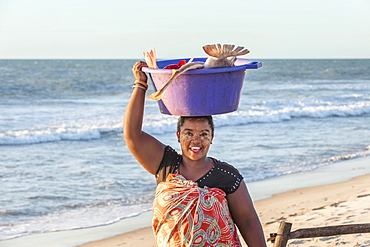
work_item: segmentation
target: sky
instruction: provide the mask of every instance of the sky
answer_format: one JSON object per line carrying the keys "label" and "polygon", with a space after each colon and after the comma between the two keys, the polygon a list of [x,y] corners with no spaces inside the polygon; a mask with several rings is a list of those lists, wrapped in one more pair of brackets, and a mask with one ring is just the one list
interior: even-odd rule
{"label": "sky", "polygon": [[251,51],[245,58],[277,59],[292,58],[370,58],[370,0],[253,0],[185,0],[181,1],[167,0],[98,0],[0,0],[0,59],[141,59],[144,51],[156,48],[158,59],[197,57],[207,56],[202,49],[204,44],[224,43],[244,46]]}

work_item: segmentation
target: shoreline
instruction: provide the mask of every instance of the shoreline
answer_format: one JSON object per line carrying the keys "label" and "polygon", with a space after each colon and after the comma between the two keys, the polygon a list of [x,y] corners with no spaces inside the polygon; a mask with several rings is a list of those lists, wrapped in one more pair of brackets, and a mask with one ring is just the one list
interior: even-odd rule
{"label": "shoreline", "polygon": [[[370,224],[370,208],[365,206],[370,205],[370,188],[366,185],[370,178],[370,173],[347,181],[332,184],[316,186],[298,189],[273,195],[272,197],[255,202],[255,206],[260,218],[266,239],[268,238],[270,233],[276,233],[281,222],[284,221],[292,223],[292,231],[299,229],[315,227],[332,226],[347,224]],[[119,235],[109,238],[91,242],[77,246],[80,247],[118,247],[123,245],[131,247],[142,246],[155,247],[154,238],[151,227],[147,227],[141,229]],[[306,245],[323,247],[336,245],[349,246],[370,246],[370,233],[343,235],[316,238],[294,239],[289,240],[287,246],[308,246]],[[243,240],[242,246],[247,247]],[[271,241],[266,244],[272,246]],[[341,220],[340,215],[344,215]]]}
{"label": "shoreline", "polygon": [[[352,190],[347,190],[347,195],[343,192],[343,188],[351,189],[354,184],[362,190],[364,195],[370,194],[370,187],[366,193],[367,188],[363,188],[364,184],[370,177],[370,156],[364,156],[332,163],[309,172],[303,173],[286,175],[281,177],[249,183],[247,185],[254,201],[256,209],[259,214],[266,235],[277,231],[279,222],[284,219],[290,222],[290,218],[296,219],[292,215],[303,216],[312,212],[313,208],[323,208],[323,211],[329,205],[338,203],[343,201],[350,202],[359,198],[353,197],[361,194],[349,196]],[[35,234],[9,240],[0,241],[0,247],[4,246],[11,247],[25,246],[26,242],[28,247],[38,246],[58,246],[62,247],[73,246],[89,247],[100,246],[118,246],[118,244],[126,243],[125,246],[154,246],[154,237],[150,226],[151,222],[151,210],[134,217],[125,219],[109,225],[89,228],[56,232]],[[332,195],[336,188],[340,188],[338,193]],[[293,226],[292,230],[297,228],[297,223],[293,222]],[[363,196],[361,200],[368,200],[369,196]],[[304,205],[305,210],[296,207]],[[291,213],[286,212],[285,208],[291,210]],[[312,227],[311,223],[304,227]],[[323,212],[321,209],[316,212]],[[312,223],[317,222],[312,219]],[[366,221],[370,222],[370,218]],[[344,201],[343,196],[346,197]]]}

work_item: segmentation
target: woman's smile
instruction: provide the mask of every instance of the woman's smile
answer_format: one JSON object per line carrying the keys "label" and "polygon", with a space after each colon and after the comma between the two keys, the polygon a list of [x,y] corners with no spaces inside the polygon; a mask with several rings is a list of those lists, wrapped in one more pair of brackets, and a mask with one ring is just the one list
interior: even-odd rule
{"label": "woman's smile", "polygon": [[195,153],[199,153],[201,150],[201,148],[199,147],[191,147],[190,150]]}

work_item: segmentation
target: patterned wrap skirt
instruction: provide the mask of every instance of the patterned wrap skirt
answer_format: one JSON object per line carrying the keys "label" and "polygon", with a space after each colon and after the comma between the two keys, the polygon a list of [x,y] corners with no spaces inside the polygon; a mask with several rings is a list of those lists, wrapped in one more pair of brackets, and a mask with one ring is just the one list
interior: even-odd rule
{"label": "patterned wrap skirt", "polygon": [[210,246],[214,247],[229,246],[237,247],[241,246],[234,223],[229,210],[225,192],[217,188],[200,188],[195,182],[185,179],[182,175],[169,174],[165,182],[158,184],[154,201],[153,210],[153,229],[158,247],[169,247],[202,246],[206,247]]}

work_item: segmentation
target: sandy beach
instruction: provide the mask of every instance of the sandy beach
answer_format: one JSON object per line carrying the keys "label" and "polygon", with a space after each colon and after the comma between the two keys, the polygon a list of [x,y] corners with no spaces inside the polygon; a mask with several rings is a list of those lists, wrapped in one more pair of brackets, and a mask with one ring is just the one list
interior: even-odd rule
{"label": "sandy beach", "polygon": [[[269,198],[256,201],[255,206],[263,226],[266,238],[268,238],[270,233],[276,233],[281,222],[284,221],[292,223],[292,231],[302,228],[306,228],[337,225],[370,223],[370,174],[366,174],[346,181],[317,186],[296,189],[274,195]],[[155,246],[151,227],[141,229],[126,233],[110,238],[84,244],[79,247],[108,247],[123,246],[128,247],[147,246],[145,247]],[[287,246],[370,246],[370,233],[356,234],[316,238],[298,239],[290,239]],[[365,157],[357,160],[364,167],[358,166],[351,170],[359,170],[367,168],[370,164],[370,157]],[[352,161],[343,161],[341,165],[348,163]],[[270,241],[267,246],[273,246]]]}

